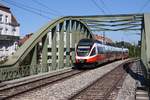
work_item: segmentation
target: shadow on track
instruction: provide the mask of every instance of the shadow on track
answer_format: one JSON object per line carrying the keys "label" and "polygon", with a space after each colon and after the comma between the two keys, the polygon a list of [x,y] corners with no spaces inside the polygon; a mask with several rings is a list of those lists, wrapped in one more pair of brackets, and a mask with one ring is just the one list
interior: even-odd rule
{"label": "shadow on track", "polygon": [[123,65],[123,69],[134,79],[139,81],[141,84],[141,85],[146,86],[150,86],[150,82],[149,84],[150,81],[146,80],[147,79],[143,76],[145,75],[141,75],[133,71],[130,66],[132,66],[130,64],[132,63],[127,63]]}

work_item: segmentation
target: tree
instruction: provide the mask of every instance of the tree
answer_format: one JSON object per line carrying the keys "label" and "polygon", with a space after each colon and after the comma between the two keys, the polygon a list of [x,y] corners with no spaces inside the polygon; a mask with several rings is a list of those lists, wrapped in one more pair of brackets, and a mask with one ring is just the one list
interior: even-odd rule
{"label": "tree", "polygon": [[139,46],[134,44],[133,46],[132,44],[127,42],[122,41],[120,42],[113,43],[113,45],[118,47],[122,48],[123,45],[123,48],[128,48],[129,50],[129,57],[140,57],[140,47]]}

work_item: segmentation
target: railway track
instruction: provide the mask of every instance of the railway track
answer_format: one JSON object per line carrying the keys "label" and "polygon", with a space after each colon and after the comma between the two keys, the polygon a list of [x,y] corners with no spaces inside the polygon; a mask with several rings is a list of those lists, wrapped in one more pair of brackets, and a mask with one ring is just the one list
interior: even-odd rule
{"label": "railway track", "polygon": [[61,73],[51,76],[49,76],[42,78],[37,79],[33,79],[27,82],[26,81],[15,83],[17,84],[7,85],[5,86],[0,88],[0,100],[4,100],[18,95],[21,94],[25,93],[23,92],[31,91],[31,90],[45,86],[49,84],[55,84],[56,82],[63,81],[76,75],[78,75],[86,71],[76,70],[71,70]]}
{"label": "railway track", "polygon": [[[84,70],[68,70],[70,71],[65,71],[65,72],[53,75],[45,75],[46,77],[39,78],[37,79],[33,78],[32,80],[27,80],[27,83],[26,81],[18,82],[15,84],[12,83],[7,85],[3,87],[0,87],[0,100],[7,99],[19,96],[30,91],[38,89],[37,90],[40,88],[43,88],[45,86],[50,86],[48,85],[52,86],[54,84],[58,83],[58,84],[66,80],[74,77],[78,75],[80,76],[82,74],[90,70],[88,70],[82,71]],[[113,70],[119,69],[114,73],[117,73],[120,75],[121,72],[120,70],[121,69],[116,68]],[[110,78],[106,78],[112,80],[111,76],[116,76],[114,75],[110,75]],[[101,81],[104,81],[103,84],[105,83],[105,78],[99,78],[104,80]],[[107,93],[105,97],[106,97],[110,94],[108,93]],[[75,96],[71,98],[72,99],[74,99]],[[109,90],[109,89],[103,89],[105,90]],[[119,79],[118,82],[119,83],[120,83]],[[113,88],[110,89],[111,90],[113,90]],[[122,75],[120,78],[123,77]],[[105,75],[103,76],[108,76],[106,75]],[[115,83],[117,84],[116,81]],[[110,71],[109,73],[111,73]],[[118,72],[120,72],[119,74]],[[115,79],[117,79],[116,77]],[[86,100],[85,98],[84,100]]]}
{"label": "railway track", "polygon": [[123,64],[119,66],[114,69],[108,73],[104,75],[95,82],[86,88],[82,90],[75,95],[70,98],[70,100],[113,100],[111,99],[115,97],[113,95],[112,92],[115,92],[119,90],[119,86],[120,88],[122,84],[126,75],[126,74],[122,66],[123,66]]}

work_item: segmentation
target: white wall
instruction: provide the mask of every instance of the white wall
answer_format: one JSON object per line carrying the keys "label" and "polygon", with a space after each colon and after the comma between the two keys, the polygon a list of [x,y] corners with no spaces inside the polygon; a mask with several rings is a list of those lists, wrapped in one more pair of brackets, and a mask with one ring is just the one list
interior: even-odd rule
{"label": "white wall", "polygon": [[[20,36],[19,35],[20,31],[19,27],[20,28],[19,26],[15,26],[15,27],[10,24],[11,22],[11,14],[0,10],[0,14],[4,15],[2,17],[2,21],[0,23],[0,28],[2,28],[2,32],[0,34],[3,35]],[[5,56],[6,56],[10,55],[14,53],[16,49],[16,43],[15,42],[10,44],[10,41],[6,41],[6,43],[4,44],[1,43],[0,46],[1,44],[0,49],[0,57]],[[7,21],[6,23],[6,16],[8,16]],[[15,30],[15,31],[12,30],[16,29]]]}
{"label": "white wall", "polygon": [[[11,25],[10,26],[11,20],[11,14],[0,10],[0,14],[4,15],[2,17],[2,22],[0,24],[0,28],[2,28],[3,29],[1,34],[4,35],[8,35],[19,36],[19,32],[20,34],[19,30],[20,31],[18,26],[16,27],[15,27]],[[8,16],[8,19],[6,23],[6,20],[6,16]],[[13,31],[14,27],[16,31],[15,32]],[[8,29],[7,31],[5,30]]]}

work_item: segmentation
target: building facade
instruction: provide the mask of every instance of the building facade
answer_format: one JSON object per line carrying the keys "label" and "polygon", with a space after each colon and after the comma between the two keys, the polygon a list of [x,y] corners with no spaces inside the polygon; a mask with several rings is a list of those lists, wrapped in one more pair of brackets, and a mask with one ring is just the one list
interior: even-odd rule
{"label": "building facade", "polygon": [[93,34],[93,35],[95,39],[105,43],[111,43],[109,44],[113,43],[113,42],[110,38],[96,34]]}
{"label": "building facade", "polygon": [[6,57],[13,54],[16,50],[17,46],[17,42],[19,39],[19,32],[20,34],[19,30],[20,26],[16,19],[13,15],[11,11],[10,12],[10,8],[1,4],[0,5],[0,59],[3,59],[1,58]]}

